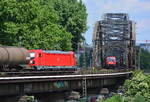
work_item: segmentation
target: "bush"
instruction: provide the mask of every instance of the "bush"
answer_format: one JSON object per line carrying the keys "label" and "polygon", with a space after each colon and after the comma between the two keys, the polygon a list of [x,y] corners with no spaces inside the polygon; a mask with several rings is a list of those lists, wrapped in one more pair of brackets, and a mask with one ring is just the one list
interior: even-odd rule
{"label": "bush", "polygon": [[146,75],[142,73],[144,72],[140,71],[135,71],[133,74],[133,75],[132,79],[128,80],[126,80],[124,85],[125,89],[126,89],[125,94],[124,96],[116,95],[115,95],[112,97],[108,99],[99,101],[100,102],[150,102],[150,75]]}
{"label": "bush", "polygon": [[150,75],[144,75],[142,71],[135,71],[133,75],[133,78],[130,80],[126,80],[124,86],[126,90],[126,93],[124,93],[128,96],[134,97],[140,95],[138,96],[142,96],[146,98],[146,99],[150,99]]}
{"label": "bush", "polygon": [[128,97],[117,95],[114,96],[108,99],[99,101],[100,102],[150,102],[150,100],[147,100],[145,97],[137,95],[138,96],[132,97]]}

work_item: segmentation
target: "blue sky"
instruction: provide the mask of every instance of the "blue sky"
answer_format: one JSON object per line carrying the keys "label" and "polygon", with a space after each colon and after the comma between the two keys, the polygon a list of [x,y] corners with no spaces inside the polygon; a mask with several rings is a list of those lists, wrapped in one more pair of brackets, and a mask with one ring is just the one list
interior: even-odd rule
{"label": "blue sky", "polygon": [[100,20],[103,14],[106,13],[124,13],[128,13],[131,21],[132,20],[135,21],[137,23],[136,26],[136,31],[137,35],[136,37],[139,43],[140,41],[138,40],[150,40],[150,0],[82,0],[86,6],[88,15],[87,26],[88,24],[88,29],[86,33],[85,34],[86,41],[88,44],[92,44],[92,40],[93,28],[96,21]]}

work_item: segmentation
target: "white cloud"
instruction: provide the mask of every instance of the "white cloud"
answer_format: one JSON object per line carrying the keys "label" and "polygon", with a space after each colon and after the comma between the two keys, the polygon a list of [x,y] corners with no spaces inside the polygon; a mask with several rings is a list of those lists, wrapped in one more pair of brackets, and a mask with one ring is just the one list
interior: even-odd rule
{"label": "white cloud", "polygon": [[137,23],[137,28],[140,29],[138,28],[143,29],[149,29],[150,27],[149,28],[150,24],[150,17],[149,19],[145,19],[141,20]]}
{"label": "white cloud", "polygon": [[125,11],[123,10],[128,11],[140,11],[138,10],[143,11],[149,11],[150,9],[150,1],[135,0],[82,0],[85,4],[88,3],[93,3],[96,5],[92,7],[94,8],[96,8],[94,7],[99,5],[99,9],[100,8],[105,11],[109,11],[107,10],[111,11],[114,10],[112,11],[116,10],[117,11],[121,10]]}
{"label": "white cloud", "polygon": [[149,28],[150,22],[150,17],[149,19],[145,19],[139,20],[136,27],[137,35],[137,39],[142,40],[150,40],[150,32],[149,34],[150,30]]}
{"label": "white cloud", "polygon": [[[100,7],[103,9],[103,12],[113,11],[117,12],[115,11],[120,12],[120,11],[127,12],[133,12],[133,13],[149,11],[150,9],[150,2],[144,2],[137,0],[110,0],[112,1],[108,0],[103,6],[104,7]],[[98,0],[97,0],[97,2],[101,2]]]}

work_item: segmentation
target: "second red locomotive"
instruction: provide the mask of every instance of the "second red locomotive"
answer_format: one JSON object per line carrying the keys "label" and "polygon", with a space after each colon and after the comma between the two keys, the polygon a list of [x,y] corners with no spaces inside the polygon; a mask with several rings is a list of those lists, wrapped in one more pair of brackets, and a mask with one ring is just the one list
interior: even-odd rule
{"label": "second red locomotive", "polygon": [[106,66],[111,67],[113,66],[114,68],[116,65],[116,57],[114,56],[110,56],[106,58]]}
{"label": "second red locomotive", "polygon": [[36,69],[37,70],[76,70],[76,60],[74,52],[70,51],[66,52],[62,51],[50,51],[44,50],[38,49],[40,50],[29,50],[30,54],[30,58],[31,58],[29,65],[31,67]]}

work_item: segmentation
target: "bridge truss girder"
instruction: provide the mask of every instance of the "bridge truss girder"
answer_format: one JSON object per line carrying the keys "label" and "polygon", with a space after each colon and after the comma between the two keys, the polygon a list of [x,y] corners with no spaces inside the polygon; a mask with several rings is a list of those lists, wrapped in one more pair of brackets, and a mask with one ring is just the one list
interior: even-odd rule
{"label": "bridge truss girder", "polygon": [[103,20],[99,21],[96,22],[94,30],[93,39],[93,66],[96,67],[102,67],[100,68],[106,67],[106,65],[105,60],[107,56],[117,56],[117,58],[118,64],[120,59],[121,59],[124,61],[119,63],[118,66],[123,67],[127,67],[127,68],[136,66],[136,60],[135,41],[135,22],[129,20],[129,18],[127,14],[121,13],[107,13],[103,16]]}

